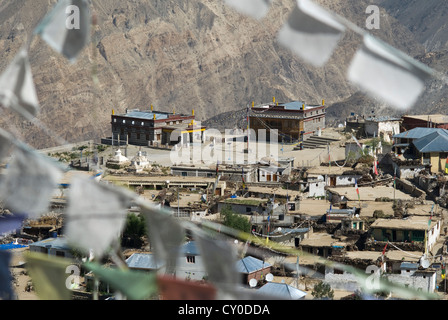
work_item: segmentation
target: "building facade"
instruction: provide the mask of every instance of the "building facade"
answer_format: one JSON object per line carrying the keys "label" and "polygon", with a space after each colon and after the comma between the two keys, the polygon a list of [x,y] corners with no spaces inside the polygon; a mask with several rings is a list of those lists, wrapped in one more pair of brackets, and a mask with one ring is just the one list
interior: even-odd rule
{"label": "building facade", "polygon": [[[195,122],[194,109],[191,115],[188,115],[157,111],[154,111],[151,105],[151,109],[146,111],[141,111],[138,109],[128,110],[123,114],[118,114],[112,113],[111,120],[112,134],[111,141],[114,145],[121,141],[132,145],[147,146],[152,146],[173,145],[179,142],[193,141],[193,134],[197,132],[201,133],[206,129]],[[171,137],[171,134],[175,131],[179,133],[177,137]]]}
{"label": "building facade", "polygon": [[249,127],[254,130],[257,135],[259,130],[267,130],[266,139],[270,139],[269,133],[273,130],[278,130],[278,142],[286,141],[285,142],[301,141],[305,140],[310,136],[325,128],[326,111],[323,100],[321,105],[308,105],[304,102],[298,101],[293,101],[283,104],[273,103],[264,105],[254,106],[249,110]]}

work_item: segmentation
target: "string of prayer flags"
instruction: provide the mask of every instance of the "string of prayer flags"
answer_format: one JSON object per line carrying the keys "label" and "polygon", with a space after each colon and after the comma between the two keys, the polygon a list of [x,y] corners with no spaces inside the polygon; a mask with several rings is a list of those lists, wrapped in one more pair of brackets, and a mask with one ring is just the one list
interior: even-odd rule
{"label": "string of prayer flags", "polygon": [[11,275],[9,267],[10,267],[11,253],[7,251],[0,251],[0,300],[13,300],[15,296],[11,285],[13,279]]}
{"label": "string of prayer flags", "polygon": [[71,181],[68,194],[68,200],[66,212],[67,219],[66,226],[66,235],[69,243],[87,252],[92,251],[96,257],[102,257],[114,241],[119,238],[121,232],[125,224],[126,211],[130,204],[131,196],[124,190],[110,186],[83,176],[74,176]]}
{"label": "string of prayer flags", "polygon": [[9,108],[13,110],[29,120],[35,117],[40,108],[28,56],[28,52],[24,49],[21,49],[12,62],[0,76],[0,102],[5,108]]}
{"label": "string of prayer flags", "polygon": [[165,273],[170,274],[174,274],[180,247],[185,237],[185,230],[175,218],[168,212],[158,209],[154,209],[145,204],[141,206],[142,214],[144,215],[147,225],[147,229],[150,242],[153,247],[156,258],[165,263]]}
{"label": "string of prayer flags", "polygon": [[321,67],[327,62],[345,31],[345,26],[338,21],[327,11],[318,5],[308,0],[298,0],[294,8],[287,21],[280,30],[277,36],[278,42],[283,46],[289,49],[306,62],[316,67]]}
{"label": "string of prayer flags", "polygon": [[127,269],[113,268],[105,267],[93,262],[87,262],[83,265],[102,280],[110,285],[114,289],[119,291],[129,299],[134,300],[142,300],[150,298],[156,294],[158,289],[156,279],[156,272],[146,272]]}
{"label": "string of prayer flags", "polygon": [[415,103],[425,86],[425,81],[431,76],[433,71],[428,67],[421,63],[411,58],[402,52],[370,35],[366,34],[363,39],[363,43],[356,53],[350,65],[348,72],[348,79],[362,90],[373,97],[378,98],[391,105],[399,109],[408,109]]}
{"label": "string of prayer flags", "polygon": [[47,44],[60,54],[62,54],[68,59],[73,62],[81,51],[87,45],[90,40],[91,16],[89,6],[86,0],[60,0],[49,14],[48,13],[37,27],[34,32],[39,35]]}
{"label": "string of prayer flags", "polygon": [[71,276],[71,272],[66,274],[68,267],[74,263],[71,260],[34,252],[28,252],[25,256],[27,270],[32,279],[38,297],[43,300],[69,300],[73,297],[71,292],[66,285],[67,279]]}
{"label": "string of prayer flags", "polygon": [[227,5],[232,7],[241,13],[252,17],[259,20],[263,18],[267,13],[270,7],[272,0],[243,0],[245,1],[237,0],[224,0]]}
{"label": "string of prayer flags", "polygon": [[5,207],[17,214],[25,214],[32,218],[37,218],[48,211],[50,200],[59,181],[62,177],[62,170],[50,159],[24,146],[15,148],[13,154],[12,159],[7,168],[4,178],[0,180],[0,198],[5,202]]}

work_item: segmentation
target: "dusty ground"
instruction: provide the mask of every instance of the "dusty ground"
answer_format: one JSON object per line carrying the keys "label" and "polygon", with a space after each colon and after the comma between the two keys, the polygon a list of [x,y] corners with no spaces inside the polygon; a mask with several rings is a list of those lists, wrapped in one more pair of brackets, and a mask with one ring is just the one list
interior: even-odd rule
{"label": "dusty ground", "polygon": [[11,268],[11,274],[13,277],[13,288],[17,296],[17,300],[38,300],[37,295],[32,291],[26,291],[27,284],[31,279],[27,274],[26,270],[23,265],[25,260],[22,254],[29,249],[27,248],[20,248],[18,249],[11,250],[12,255],[10,264]]}

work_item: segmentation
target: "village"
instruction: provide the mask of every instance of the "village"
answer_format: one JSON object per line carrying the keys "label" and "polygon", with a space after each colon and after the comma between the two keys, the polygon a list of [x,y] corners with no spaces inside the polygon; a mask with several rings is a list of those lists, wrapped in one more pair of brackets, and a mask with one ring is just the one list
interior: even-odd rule
{"label": "village", "polygon": [[[244,288],[272,294],[287,300],[324,298],[352,300],[365,298],[364,286],[355,274],[339,268],[337,264],[358,269],[369,278],[378,276],[400,286],[441,299],[448,299],[445,272],[447,257],[447,227],[448,193],[445,189],[448,171],[448,115],[404,115],[399,118],[374,115],[352,115],[336,128],[325,127],[325,102],[310,106],[302,101],[280,103],[274,98],[272,102],[247,107],[247,128],[230,128],[224,132],[213,130],[196,121],[194,110],[187,115],[171,112],[156,111],[152,105],[146,110],[133,109],[121,114],[111,113],[111,137],[38,151],[71,166],[51,201],[51,212],[36,221],[27,220],[22,228],[2,239],[4,249],[14,252],[11,269],[18,299],[36,299],[32,282],[26,272],[21,254],[26,250],[73,258],[74,254],[64,239],[64,209],[66,205],[65,191],[73,174],[93,177],[101,183],[112,184],[131,190],[156,206],[170,210],[175,218],[200,225],[205,222],[224,223],[225,214],[232,214],[246,222],[235,226],[259,241],[234,240],[241,255],[235,266]],[[129,269],[152,272],[161,269],[161,262],[154,258],[151,244],[144,234],[136,241],[122,241],[122,253]],[[207,282],[204,260],[193,239],[188,238],[183,245],[176,269],[176,278],[200,283]],[[92,299],[92,277],[86,274],[81,283],[73,289],[75,299]],[[399,295],[383,290],[382,294],[371,294],[379,299],[400,299]],[[107,285],[101,289],[103,298],[114,298],[114,291]],[[164,299],[188,298],[174,291],[164,293]],[[139,207],[129,207],[129,214],[139,216]],[[286,254],[290,248],[299,254]]]}

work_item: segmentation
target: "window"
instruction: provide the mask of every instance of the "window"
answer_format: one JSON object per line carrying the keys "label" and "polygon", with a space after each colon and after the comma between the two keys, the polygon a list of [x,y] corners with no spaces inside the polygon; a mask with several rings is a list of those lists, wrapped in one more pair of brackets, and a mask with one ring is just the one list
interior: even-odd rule
{"label": "window", "polygon": [[141,126],[144,126],[144,122],[141,122]]}
{"label": "window", "polygon": [[195,256],[186,256],[186,259],[187,263],[193,263],[194,265],[195,261]]}
{"label": "window", "polygon": [[56,251],[56,256],[62,257],[66,256],[65,255],[63,251]]}

